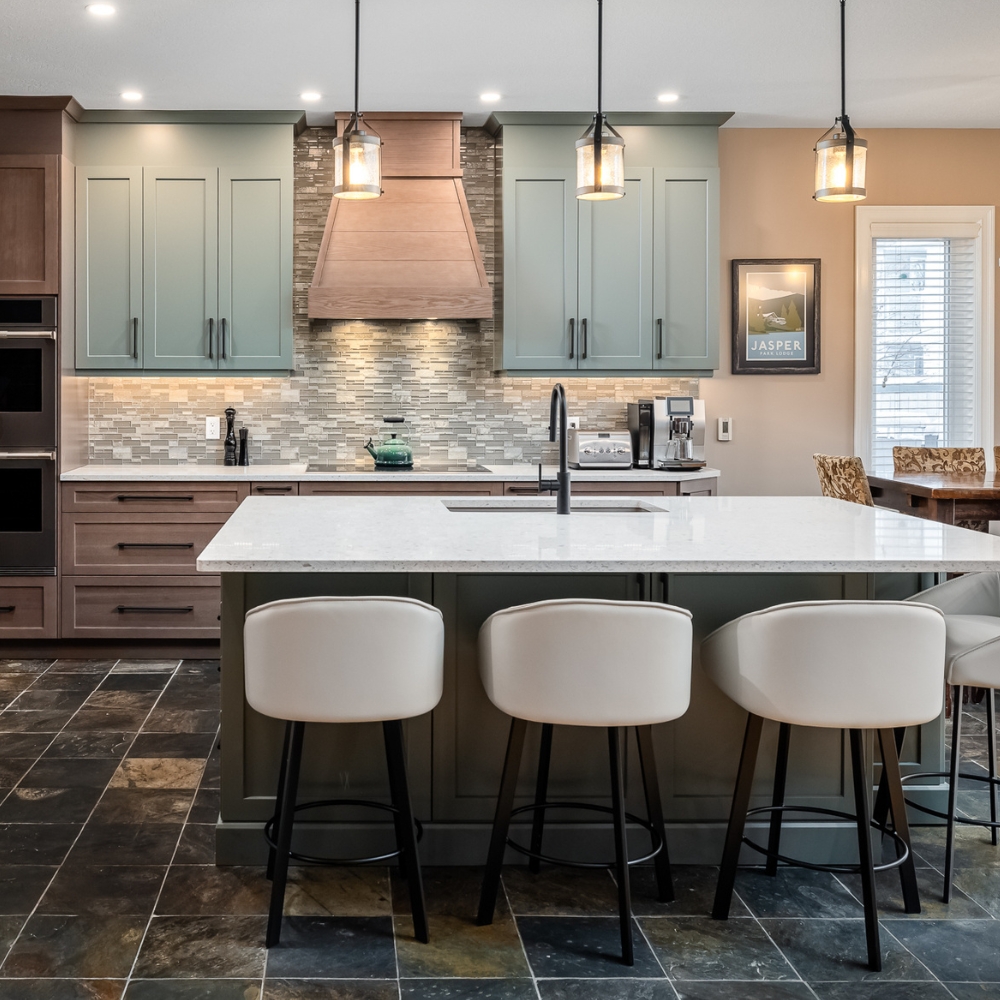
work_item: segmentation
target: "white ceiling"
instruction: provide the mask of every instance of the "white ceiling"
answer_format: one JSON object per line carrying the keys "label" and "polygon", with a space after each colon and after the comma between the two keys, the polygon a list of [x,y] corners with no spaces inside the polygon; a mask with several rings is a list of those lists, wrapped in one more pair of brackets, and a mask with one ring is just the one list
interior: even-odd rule
{"label": "white ceiling", "polygon": [[[72,94],[85,108],[210,109],[292,109],[306,107],[297,95],[309,89],[321,92],[323,100],[307,107],[312,124],[353,103],[353,3],[349,0],[112,0],[118,11],[112,18],[97,19],[85,11],[86,0],[0,0],[0,94]],[[605,7],[605,105],[608,110],[736,111],[730,125],[827,127],[839,109],[838,0],[607,0]],[[362,0],[362,110],[461,110],[477,123],[491,110],[592,111],[596,85],[596,3],[592,0]],[[1000,0],[848,0],[848,109],[856,127],[1000,127]],[[145,94],[141,105],[127,104],[118,95],[132,88]],[[483,91],[500,91],[503,100],[487,108],[478,98]],[[679,102],[663,106],[655,97],[666,90],[680,93]]]}

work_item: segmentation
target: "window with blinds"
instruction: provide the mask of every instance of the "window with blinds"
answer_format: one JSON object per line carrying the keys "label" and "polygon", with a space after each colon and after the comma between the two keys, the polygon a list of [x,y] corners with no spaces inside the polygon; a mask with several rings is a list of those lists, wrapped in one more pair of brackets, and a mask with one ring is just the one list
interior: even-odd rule
{"label": "window with blinds", "polygon": [[873,238],[872,243],[872,463],[877,468],[892,467],[892,446],[945,447],[974,445],[977,414],[977,332],[976,301],[978,269],[975,238],[954,237],[950,238]]}

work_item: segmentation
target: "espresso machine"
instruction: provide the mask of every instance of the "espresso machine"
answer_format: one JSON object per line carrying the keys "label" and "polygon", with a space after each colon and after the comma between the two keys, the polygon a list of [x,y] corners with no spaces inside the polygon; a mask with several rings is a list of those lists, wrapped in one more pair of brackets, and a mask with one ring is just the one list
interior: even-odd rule
{"label": "espresso machine", "polygon": [[628,425],[632,440],[633,463],[636,468],[683,469],[699,468],[705,466],[705,401],[688,396],[668,396],[628,403]]}

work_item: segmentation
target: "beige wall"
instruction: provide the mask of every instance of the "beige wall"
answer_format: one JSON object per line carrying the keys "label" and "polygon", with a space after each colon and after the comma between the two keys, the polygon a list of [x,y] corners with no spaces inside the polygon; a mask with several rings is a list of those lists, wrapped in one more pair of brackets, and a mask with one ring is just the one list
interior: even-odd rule
{"label": "beige wall", "polygon": [[[725,494],[814,494],[819,492],[811,457],[814,452],[853,454],[854,206],[820,204],[812,200],[813,148],[819,131],[792,129],[722,129],[720,133],[721,200],[722,344],[720,372],[713,378],[700,380],[709,420],[707,459],[724,472],[721,484]],[[821,374],[813,376],[734,376],[730,374],[731,310],[730,263],[733,258],[816,257],[822,260],[821,307]],[[994,205],[1000,203],[1000,130],[861,130],[869,144],[867,205]],[[734,441],[716,442],[715,417],[732,416],[734,423]]]}

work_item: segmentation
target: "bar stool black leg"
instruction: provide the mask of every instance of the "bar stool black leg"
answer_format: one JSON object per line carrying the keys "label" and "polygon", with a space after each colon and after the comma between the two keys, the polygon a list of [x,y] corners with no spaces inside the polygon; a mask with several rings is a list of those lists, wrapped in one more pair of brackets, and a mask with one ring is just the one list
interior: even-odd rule
{"label": "bar stool black leg", "polygon": [[270,948],[279,942],[290,850],[294,821],[294,809],[298,787],[305,723],[296,721],[291,724],[290,743],[280,809],[280,817],[277,834],[271,897],[266,935],[266,947]]}
{"label": "bar stool black leg", "polygon": [[712,914],[713,919],[728,919],[750,799],[763,724],[763,718],[750,714],[748,718],[726,837],[717,889]]}
{"label": "bar stool black leg", "polygon": [[[998,812],[997,787],[995,781],[997,774],[997,749],[994,689],[988,688],[986,694],[987,723],[988,727],[988,756],[990,779],[990,802],[991,822],[997,824]],[[991,829],[991,841],[994,846],[998,844],[998,828],[994,825]]]}
{"label": "bar stool black leg", "polygon": [[[546,801],[550,766],[553,731],[553,724],[544,723],[542,727],[538,769],[536,781],[535,804],[540,805]],[[533,815],[530,850],[536,854],[541,852],[545,817],[544,810],[538,808]],[[540,870],[540,861],[536,858],[529,858],[529,870],[536,875]]]}
{"label": "bar stool black leg", "polygon": [[624,795],[624,776],[622,763],[621,728],[609,727],[608,732],[616,866],[616,877],[618,888],[621,943],[623,964],[630,966],[634,965],[634,957],[631,916],[630,888]]}
{"label": "bar stool black leg", "polygon": [[[883,767],[872,812],[872,821],[885,833],[890,807],[889,791],[885,771]],[[897,761],[901,752],[906,732],[905,727],[896,727],[894,731],[894,742],[896,750]]]}
{"label": "bar stool black leg", "polygon": [[493,920],[518,776],[527,724],[525,720],[512,718],[510,731],[489,848],[477,919],[477,924],[481,926],[491,924]]}
{"label": "bar stool black leg", "polygon": [[415,827],[406,774],[402,722],[397,720],[383,722],[383,727],[393,804],[398,811],[398,828],[402,829],[403,839],[398,847],[405,859],[405,868],[408,885],[415,939],[426,944],[429,940],[424,891],[418,853]]}
{"label": "bar stool black leg", "polygon": [[865,765],[863,734],[861,730],[851,728],[850,735],[852,766],[858,841],[869,969],[880,972],[882,967],[871,833],[869,804],[870,782]]}
{"label": "bar stool black leg", "polygon": [[[784,807],[785,798],[790,735],[790,723],[780,723],[772,801],[772,807]],[[770,815],[768,846],[769,855],[766,860],[765,871],[768,876],[776,877],[778,865],[775,855],[779,852],[783,814],[776,808]]]}
{"label": "bar stool black leg", "polygon": [[954,688],[953,697],[953,726],[949,781],[948,811],[944,881],[942,901],[948,904],[951,900],[954,862],[955,833],[958,789],[961,754],[961,733],[963,686],[959,685]]}
{"label": "bar stool black leg", "polygon": [[[275,802],[272,832],[275,839],[277,838],[277,830],[280,823],[281,807],[284,791],[285,779],[291,736],[292,721],[286,722],[281,760],[279,770],[279,776]],[[276,850],[272,845],[269,849],[266,876],[268,880],[273,879]]]}
{"label": "bar stool black leg", "polygon": [[662,806],[651,726],[641,726],[636,728],[639,757],[648,820],[662,839],[662,849],[654,859],[659,901],[670,902],[675,899]]}
{"label": "bar stool black leg", "polygon": [[[907,812],[903,792],[895,735],[891,730],[885,729],[878,732],[883,764],[883,777],[890,804],[894,832],[910,848],[910,835]],[[900,879],[905,911],[911,914],[919,913],[921,908],[912,851],[899,868]],[[898,858],[901,852],[898,842],[894,841]]]}

